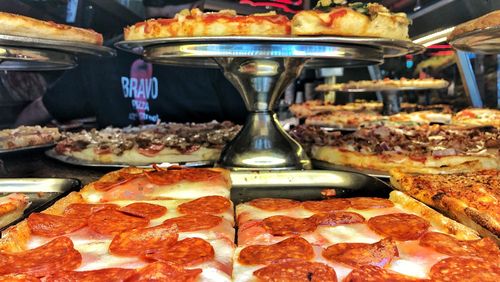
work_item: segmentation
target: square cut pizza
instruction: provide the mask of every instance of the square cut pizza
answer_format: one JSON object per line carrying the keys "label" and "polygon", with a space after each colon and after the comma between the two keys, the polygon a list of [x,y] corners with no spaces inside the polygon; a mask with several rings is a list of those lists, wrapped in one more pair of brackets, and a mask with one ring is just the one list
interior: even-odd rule
{"label": "square cut pizza", "polygon": [[[449,281],[448,277],[465,281],[492,281],[500,276],[500,251],[492,239],[480,239],[475,231],[443,216],[419,202],[397,191],[393,191],[388,199],[364,197],[301,202],[287,199],[257,199],[236,206],[238,230],[238,244],[234,258],[233,281]],[[480,274],[471,270],[477,267],[489,272]]]}
{"label": "square cut pizza", "polygon": [[31,214],[26,220],[6,230],[0,240],[0,281],[11,281],[18,278],[22,281],[104,281],[231,281],[234,249],[234,218],[233,205],[228,198],[230,185],[228,171],[221,169],[147,169],[128,168],[106,174],[99,180],[84,187],[81,192],[73,192],[43,212]]}

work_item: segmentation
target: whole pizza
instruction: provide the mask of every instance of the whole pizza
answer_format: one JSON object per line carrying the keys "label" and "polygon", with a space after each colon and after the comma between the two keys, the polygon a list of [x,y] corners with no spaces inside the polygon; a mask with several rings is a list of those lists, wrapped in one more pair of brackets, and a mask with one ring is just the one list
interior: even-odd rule
{"label": "whole pizza", "polygon": [[124,29],[124,36],[125,40],[140,40],[153,38],[172,37],[214,36],[238,36],[285,35],[290,34],[290,24],[288,18],[282,15],[278,15],[274,12],[262,14],[256,14],[245,16],[237,15],[234,10],[223,10],[218,12],[204,13],[198,9],[184,10],[179,13],[172,19],[154,19],[139,23]]}
{"label": "whole pizza", "polygon": [[316,10],[304,10],[297,13],[292,19],[292,34],[297,35],[329,35],[348,36],[371,37],[389,38],[403,40],[409,40],[408,29],[410,22],[405,13],[392,13],[385,7],[377,3],[368,3],[356,2],[347,4],[347,1],[324,0],[320,0]]}
{"label": "whole pizza", "polygon": [[316,88],[316,91],[347,91],[352,90],[373,91],[390,90],[419,89],[440,89],[448,87],[449,83],[443,79],[428,78],[422,79],[410,79],[402,78],[398,80],[389,79],[377,80],[373,80],[351,81],[347,83],[328,84],[324,84],[320,85]]}
{"label": "whole pizza", "polygon": [[169,19],[153,19],[130,26],[124,29],[124,40],[140,40],[156,38],[177,37],[224,36],[282,36],[329,35],[390,38],[404,40],[409,40],[408,33],[408,28],[410,21],[404,13],[392,13],[382,5],[374,3],[365,4],[361,3],[349,4],[345,3],[339,4],[332,3],[317,6],[317,9],[300,11],[290,20],[285,16],[272,12],[261,14],[239,15],[233,10],[222,10],[218,12],[203,12],[198,9],[184,10]]}
{"label": "whole pizza", "polygon": [[53,144],[58,141],[62,137],[58,129],[59,128],[36,126],[21,126],[16,128],[0,130],[0,149],[7,150],[30,147],[34,146],[45,145],[49,145]]}
{"label": "whole pizza", "polygon": [[489,28],[494,27],[500,27],[500,10],[497,10],[480,17],[463,23],[456,26],[448,37],[448,41],[451,41],[463,34],[477,30]]}
{"label": "whole pizza", "polygon": [[298,126],[289,133],[309,150],[312,158],[334,164],[388,172],[389,170],[397,168],[409,173],[433,173],[433,174],[476,171],[483,169],[500,169],[499,159],[500,135],[498,128],[492,127],[472,127],[437,125],[405,126],[391,126],[380,125],[366,128],[361,128],[351,134],[344,135],[337,131],[327,131],[317,127],[309,126]]}
{"label": "whole pizza", "polygon": [[20,15],[3,12],[0,12],[0,34],[20,36],[56,40],[60,40],[102,45],[103,41],[102,35],[92,30],[88,29],[80,28],[48,21],[44,21]]}
{"label": "whole pizza", "polygon": [[230,199],[231,189],[229,171],[222,169],[184,169],[176,167],[167,170],[127,168],[106,174],[98,181],[88,184],[79,192],[74,192],[40,213],[33,213],[25,220],[3,232],[0,242],[0,279],[4,281],[177,281],[181,282],[278,281],[447,281],[495,281],[500,275],[500,250],[491,238],[480,238],[475,231],[447,218],[401,192],[393,191],[388,198],[362,197],[301,201],[282,198],[259,198],[236,205]]}
{"label": "whole pizza", "polygon": [[239,131],[241,127],[230,122],[197,123],[189,123],[185,124],[175,123],[162,123],[155,125],[149,125],[137,127],[117,128],[108,127],[101,130],[94,129],[89,131],[85,130],[76,133],[66,132],[55,148],[55,152],[60,155],[70,157],[74,160],[99,164],[118,164],[143,165],[166,162],[177,163],[181,162],[214,161],[218,159],[222,149]]}

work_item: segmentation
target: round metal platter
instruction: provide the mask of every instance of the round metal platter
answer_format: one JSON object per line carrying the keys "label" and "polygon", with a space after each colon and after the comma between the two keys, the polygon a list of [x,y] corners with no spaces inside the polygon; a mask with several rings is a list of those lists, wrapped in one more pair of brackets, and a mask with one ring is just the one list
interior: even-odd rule
{"label": "round metal platter", "polygon": [[[359,66],[363,66],[382,63],[383,59],[381,49],[370,46],[338,45],[298,43],[294,44],[290,43],[272,43],[264,42],[262,43],[184,43],[163,45],[146,47],[143,54],[146,59],[157,63],[172,64],[178,64],[175,62],[180,62],[184,65],[190,64],[192,66],[211,66],[210,63],[216,65],[213,58],[218,58],[225,57],[232,58],[236,57],[285,58],[315,58],[315,60],[323,60],[323,65],[334,66],[342,66],[347,64]],[[321,62],[316,61],[317,67]],[[184,62],[185,57],[189,60]]]}
{"label": "round metal platter", "polygon": [[[371,89],[369,88],[356,88],[337,90],[331,90],[334,91],[340,92],[355,93],[369,92],[386,91],[415,91],[434,90],[443,89],[447,87],[436,88],[424,87],[401,87],[399,88],[375,88]],[[324,90],[327,91],[331,91],[329,90]]]}
{"label": "round metal platter", "polygon": [[203,44],[216,43],[220,44],[233,43],[279,43],[294,44],[305,43],[314,44],[323,43],[331,45],[336,44],[345,45],[368,46],[376,47],[382,49],[384,58],[395,57],[422,52],[426,47],[416,44],[410,41],[392,39],[378,38],[354,37],[318,36],[289,36],[275,37],[253,36],[218,36],[216,37],[184,37],[166,38],[131,41],[124,41],[118,42],[114,45],[120,49],[137,54],[142,55],[145,48],[157,45],[163,45],[184,43],[189,44]]}
{"label": "round metal platter", "polygon": [[319,169],[331,170],[336,171],[342,171],[360,173],[379,178],[390,178],[390,174],[386,172],[374,170],[357,168],[348,166],[332,164],[327,162],[312,159],[312,163],[313,167]]}
{"label": "round metal platter", "polygon": [[[152,167],[152,163],[102,163],[83,160],[78,159],[70,156],[61,155],[56,153],[54,149],[45,151],[45,155],[49,157],[65,163],[80,166],[91,167],[114,168],[120,168],[125,167],[134,166],[142,168],[148,168]],[[213,161],[198,161],[194,162],[166,163],[168,162],[158,164],[159,167],[168,167],[174,165],[180,165],[188,167],[212,167],[214,163]]]}
{"label": "round metal platter", "polygon": [[484,54],[500,54],[500,25],[495,27],[485,28],[465,33],[461,35],[450,41],[450,44],[456,49],[463,51]]}
{"label": "round metal platter", "polygon": [[29,151],[46,149],[50,148],[56,145],[54,144],[56,143],[51,143],[47,144],[38,145],[30,146],[17,148],[7,149],[0,149],[0,155],[16,153],[20,153]]}
{"label": "round metal platter", "polygon": [[108,47],[71,41],[45,39],[10,35],[0,34],[0,45],[5,46],[11,46],[20,48],[24,47],[28,48],[45,49],[53,50],[68,53],[83,55],[83,54],[101,57],[108,57],[116,55],[116,50]]}
{"label": "round metal platter", "polygon": [[10,46],[0,46],[0,70],[27,70],[34,71],[57,70],[61,70],[70,69],[76,67],[77,63],[73,55],[50,50],[38,49],[19,48]]}

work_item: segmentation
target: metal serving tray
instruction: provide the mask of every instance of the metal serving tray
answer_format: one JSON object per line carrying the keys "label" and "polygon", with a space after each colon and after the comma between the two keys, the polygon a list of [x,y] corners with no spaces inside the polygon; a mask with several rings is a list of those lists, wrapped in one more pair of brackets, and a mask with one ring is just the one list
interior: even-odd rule
{"label": "metal serving tray", "polygon": [[286,198],[300,200],[318,200],[323,199],[327,196],[345,197],[370,196],[387,197],[388,193],[392,190],[388,184],[374,177],[359,173],[340,171],[302,170],[304,171],[231,171],[232,186],[231,193],[231,200],[236,204],[248,201],[257,198],[269,197],[274,198]]}
{"label": "metal serving tray", "polygon": [[387,179],[390,177],[389,173],[382,171],[367,169],[357,168],[348,166],[332,164],[327,162],[322,161],[313,159],[312,162],[313,167],[319,169],[331,170],[338,171],[343,171],[359,173],[365,174],[374,177],[380,178]]}
{"label": "metal serving tray", "polygon": [[468,52],[483,54],[500,54],[500,26],[496,26],[472,31],[463,34],[450,41],[450,44],[456,49]]}
{"label": "metal serving tray", "polygon": [[21,47],[41,49],[45,49],[54,50],[67,53],[93,55],[91,56],[106,57],[115,56],[117,52],[113,49],[108,47],[71,41],[59,40],[54,40],[38,38],[19,36],[0,34],[0,45],[7,46]]}
{"label": "metal serving tray", "polygon": [[213,36],[209,37],[182,37],[162,38],[145,40],[123,41],[116,43],[115,46],[120,49],[142,55],[145,48],[157,45],[187,43],[203,43],[207,44],[214,43],[218,43],[222,44],[227,43],[283,43],[288,44],[313,43],[341,44],[361,46],[369,46],[382,48],[385,57],[396,57],[407,54],[422,52],[426,48],[421,45],[416,44],[411,41],[393,39],[361,37],[320,36]]}
{"label": "metal serving tray", "polygon": [[[127,163],[104,163],[94,162],[82,160],[69,156],[61,155],[56,153],[54,149],[45,151],[45,155],[49,157],[68,164],[80,166],[90,167],[113,168],[122,168],[131,166],[131,165],[142,168],[151,168],[153,164],[149,163],[137,163],[133,164]],[[168,167],[174,165],[181,165],[187,167],[202,167],[213,166],[214,162],[212,161],[197,161],[195,162],[167,163],[169,162],[156,164],[160,167]]]}
{"label": "metal serving tray", "polygon": [[52,147],[55,146],[55,143],[51,143],[49,144],[45,144],[32,146],[22,147],[10,149],[0,149],[0,155],[16,153],[20,153],[30,151],[47,149]]}
{"label": "metal serving tray", "polygon": [[12,222],[6,226],[0,228],[1,232],[9,226],[17,223],[25,218],[33,212],[38,212],[45,209],[61,198],[73,191],[78,191],[81,187],[81,183],[78,179],[56,178],[0,178],[0,196],[5,196],[12,193],[21,193],[27,195],[31,204],[24,212],[23,216]]}
{"label": "metal serving tray", "polygon": [[73,68],[77,66],[76,59],[72,55],[52,50],[34,49],[23,47],[19,48],[11,46],[6,46],[0,45],[0,70],[23,70],[36,71],[59,70],[64,70]]}

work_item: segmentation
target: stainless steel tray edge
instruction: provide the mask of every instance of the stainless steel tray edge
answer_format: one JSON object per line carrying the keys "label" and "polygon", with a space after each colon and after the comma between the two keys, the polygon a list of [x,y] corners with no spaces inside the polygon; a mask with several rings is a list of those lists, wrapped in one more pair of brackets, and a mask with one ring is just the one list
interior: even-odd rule
{"label": "stainless steel tray edge", "polygon": [[231,171],[231,178],[232,183],[231,194],[231,200],[236,204],[258,198],[266,197],[275,198],[287,198],[299,200],[319,200],[328,197],[377,196],[385,197],[391,189],[389,185],[377,178],[360,173],[340,171],[305,170],[303,171]]}
{"label": "stainless steel tray edge", "polygon": [[26,194],[29,198],[31,205],[26,209],[21,217],[14,221],[0,228],[0,232],[13,225],[25,219],[33,212],[39,212],[47,208],[52,205],[58,200],[72,192],[77,191],[81,188],[82,184],[78,179],[70,178],[0,178],[0,197],[15,192]]}

